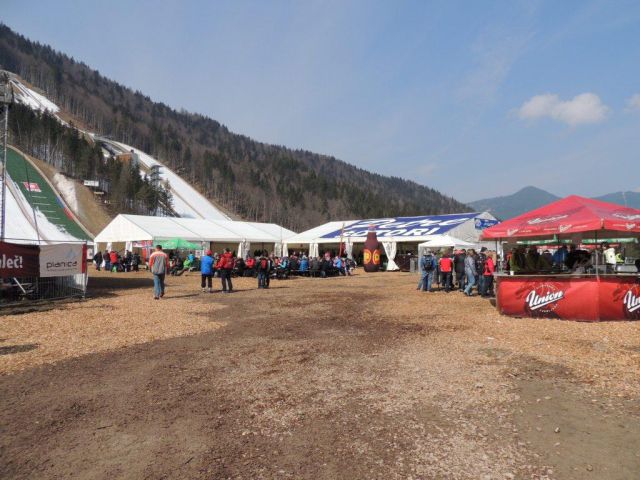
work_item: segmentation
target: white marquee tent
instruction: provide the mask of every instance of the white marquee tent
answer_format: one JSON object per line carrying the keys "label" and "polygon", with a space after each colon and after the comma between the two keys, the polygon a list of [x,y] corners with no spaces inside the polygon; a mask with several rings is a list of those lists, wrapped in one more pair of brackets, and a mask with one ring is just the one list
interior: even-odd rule
{"label": "white marquee tent", "polygon": [[181,239],[195,243],[199,243],[205,248],[210,248],[210,243],[216,243],[222,246],[237,246],[238,255],[245,256],[252,244],[260,244],[260,249],[281,249],[284,241],[296,233],[275,224],[252,222],[164,217],[119,214],[95,237],[96,249],[110,249],[115,244],[124,244],[126,249],[131,250],[132,243],[139,242],[160,242],[164,240]]}
{"label": "white marquee tent", "polygon": [[480,244],[480,236],[483,229],[496,224],[498,220],[488,212],[483,213],[471,213],[406,217],[342,221],[333,221],[287,238],[285,242],[285,248],[308,248],[310,256],[318,256],[321,246],[327,247],[336,246],[343,242],[347,255],[352,256],[354,244],[365,243],[369,225],[375,225],[378,240],[382,245],[389,260],[387,270],[399,269],[394,261],[399,244],[419,244],[431,241],[434,249],[439,242],[443,246],[468,246]]}

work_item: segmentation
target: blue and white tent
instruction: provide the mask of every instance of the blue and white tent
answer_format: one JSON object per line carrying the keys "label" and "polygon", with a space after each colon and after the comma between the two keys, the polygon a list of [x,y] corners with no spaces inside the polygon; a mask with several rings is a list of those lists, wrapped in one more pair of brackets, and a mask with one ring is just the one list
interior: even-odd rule
{"label": "blue and white tent", "polygon": [[385,218],[339,221],[333,221],[290,237],[285,240],[288,248],[308,248],[310,255],[317,256],[322,246],[329,247],[343,242],[348,255],[352,254],[354,244],[364,243],[370,225],[375,225],[378,239],[382,244],[389,261],[388,269],[397,269],[394,260],[399,244],[417,244],[440,239],[445,236],[472,244],[479,244],[482,230],[499,222],[494,216],[487,212],[479,213],[473,212],[456,214]]}

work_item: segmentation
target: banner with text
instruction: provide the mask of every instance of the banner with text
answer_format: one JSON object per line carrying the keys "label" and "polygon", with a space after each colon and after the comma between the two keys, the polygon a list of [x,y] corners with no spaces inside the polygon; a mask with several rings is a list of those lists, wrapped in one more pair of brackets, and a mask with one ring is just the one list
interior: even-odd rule
{"label": "banner with text", "polygon": [[362,220],[330,233],[323,235],[322,239],[334,239],[354,237],[366,237],[370,225],[374,225],[378,239],[393,237],[404,237],[410,242],[412,238],[430,235],[442,234],[468,221],[475,219],[475,229],[483,229],[497,223],[497,220],[476,218],[478,213],[468,213],[466,214],[455,214],[391,218]]}
{"label": "banner with text", "polygon": [[5,278],[16,277],[25,277],[38,276],[39,272],[39,246],[16,244],[5,242],[0,242],[0,276]]}
{"label": "banner with text", "polygon": [[55,245],[42,245],[40,248],[40,276],[45,277],[66,276],[84,273],[85,269],[85,253],[86,245],[82,244],[57,244]]}
{"label": "banner with text", "polygon": [[640,320],[640,278],[633,276],[570,277],[528,277],[508,276],[498,278],[497,304],[500,312],[507,315],[592,321],[603,320]]}

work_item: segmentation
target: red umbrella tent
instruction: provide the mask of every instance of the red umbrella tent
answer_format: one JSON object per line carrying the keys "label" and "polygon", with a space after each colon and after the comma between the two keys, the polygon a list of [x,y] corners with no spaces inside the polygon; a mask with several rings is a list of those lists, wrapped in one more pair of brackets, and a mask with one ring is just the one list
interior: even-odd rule
{"label": "red umbrella tent", "polygon": [[[600,274],[596,267],[596,274],[582,274],[568,271],[554,273],[532,272],[516,275],[497,274],[497,306],[500,312],[507,315],[596,321],[603,320],[640,319],[640,276],[636,273],[623,274],[617,273]],[[557,239],[561,236],[569,237],[574,241],[580,241],[584,235],[588,234],[597,240],[610,236],[621,237],[638,237],[640,233],[640,210],[573,195],[557,201],[517,217],[488,228],[483,231],[482,239],[508,240],[513,239]]]}
{"label": "red umbrella tent", "polygon": [[598,232],[599,237],[615,233],[617,235],[624,233],[635,236],[640,232],[640,210],[588,198],[572,195],[514,218],[485,229],[482,236],[483,239],[498,239],[536,237],[551,237],[555,235],[572,234],[586,232]]}

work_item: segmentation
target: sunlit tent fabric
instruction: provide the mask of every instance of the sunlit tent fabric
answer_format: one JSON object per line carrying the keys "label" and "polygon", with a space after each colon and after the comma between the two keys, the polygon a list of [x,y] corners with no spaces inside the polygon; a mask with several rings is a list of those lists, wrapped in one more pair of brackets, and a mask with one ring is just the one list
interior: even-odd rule
{"label": "sunlit tent fabric", "polygon": [[637,236],[640,231],[640,210],[597,200],[572,195],[491,227],[483,231],[483,239],[529,238],[536,237],[547,237],[577,235],[584,233],[597,233],[599,238],[624,234],[631,236]]}
{"label": "sunlit tent fabric", "polygon": [[468,248],[476,246],[476,243],[469,242],[455,238],[449,235],[441,235],[439,236],[435,236],[431,239],[427,241],[420,244],[419,245],[420,248],[429,248],[433,249],[451,247]]}
{"label": "sunlit tent fabric", "polygon": [[385,218],[339,221],[333,221],[290,237],[285,241],[289,247],[294,246],[308,247],[311,256],[317,256],[317,252],[321,251],[321,246],[331,246],[336,247],[342,242],[348,255],[352,252],[354,244],[365,242],[369,225],[375,225],[378,239],[382,244],[386,254],[390,261],[388,265],[392,270],[396,266],[394,260],[398,244],[405,243],[419,243],[431,240],[446,235],[456,238],[462,241],[477,244],[482,230],[498,223],[497,219],[487,212],[479,213],[478,212],[456,214]]}
{"label": "sunlit tent fabric", "polygon": [[258,244],[269,244],[271,249],[276,244],[284,241],[296,233],[278,225],[256,222],[224,221],[201,219],[147,216],[120,214],[105,227],[96,237],[95,242],[102,244],[124,242],[150,241],[157,243],[178,238],[192,243],[202,245],[209,242],[231,243],[238,243],[237,250],[247,252],[251,243]]}

